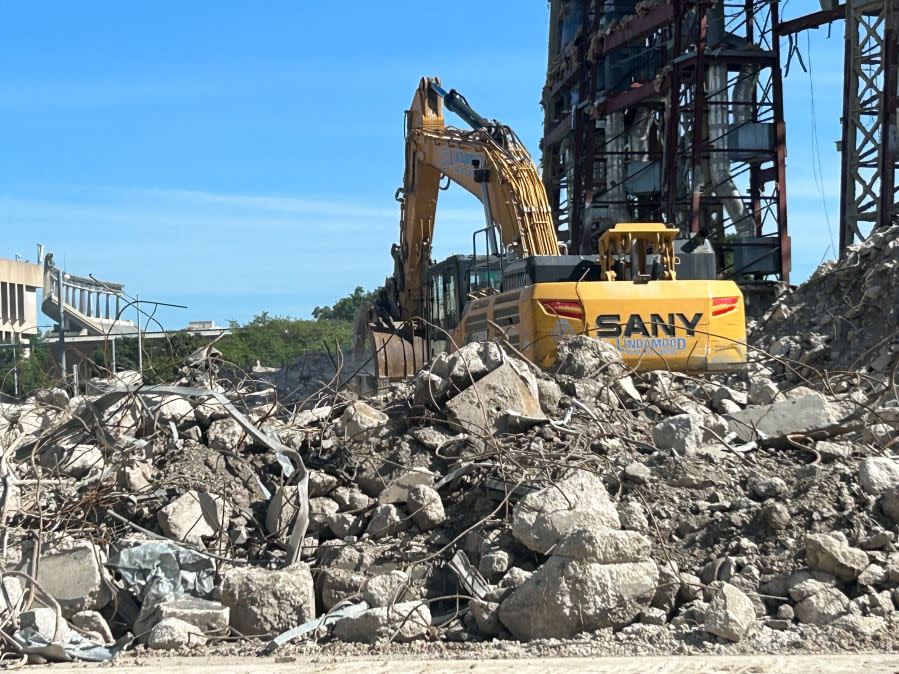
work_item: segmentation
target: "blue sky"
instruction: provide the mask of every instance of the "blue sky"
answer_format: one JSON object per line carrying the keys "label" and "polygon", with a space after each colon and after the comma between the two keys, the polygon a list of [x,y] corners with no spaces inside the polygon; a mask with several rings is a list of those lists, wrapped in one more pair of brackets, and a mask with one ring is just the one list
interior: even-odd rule
{"label": "blue sky", "polygon": [[[0,221],[5,236],[0,256],[34,257],[35,243],[43,242],[69,271],[125,283],[129,292],[190,307],[161,313],[168,328],[196,319],[246,320],[261,311],[301,317],[359,286],[376,287],[391,270],[389,247],[397,239],[399,210],[393,195],[403,176],[403,115],[421,75],[439,75],[446,86],[461,89],[480,112],[513,126],[537,159],[543,119],[539,101],[545,75],[548,14],[545,2],[457,0],[450,5],[394,0],[390,3],[272,2],[254,6],[243,2],[66,3],[38,1],[0,4]],[[830,245],[820,187],[834,228],[838,211],[838,156],[833,146],[840,130],[842,26],[837,24],[829,41],[824,30],[810,32],[814,94],[797,61],[787,81],[788,169],[795,281],[809,275]],[[483,217],[479,204],[461,190],[450,189],[438,210],[437,256],[470,249],[470,231]],[[811,110],[814,97],[823,181],[817,179]],[[790,2],[788,17],[814,11],[818,2]],[[808,64],[805,35],[799,45]]]}

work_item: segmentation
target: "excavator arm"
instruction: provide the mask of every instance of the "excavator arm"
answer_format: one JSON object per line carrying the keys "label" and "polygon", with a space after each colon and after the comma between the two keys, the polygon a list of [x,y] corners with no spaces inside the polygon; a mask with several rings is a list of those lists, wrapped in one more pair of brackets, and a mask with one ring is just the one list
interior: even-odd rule
{"label": "excavator arm", "polygon": [[[436,211],[441,180],[444,176],[470,192],[483,203],[487,227],[494,225],[499,229],[505,248],[520,256],[558,254],[559,250],[547,195],[530,155],[515,134],[507,127],[478,115],[457,91],[444,92],[437,78],[423,78],[406,118],[406,160],[403,186],[397,193],[402,205],[400,243],[393,252],[397,268],[394,275],[396,318],[402,320],[423,314],[424,308],[422,292],[425,274],[430,261]],[[444,105],[468,123],[472,130],[465,131],[445,126],[443,114]]]}

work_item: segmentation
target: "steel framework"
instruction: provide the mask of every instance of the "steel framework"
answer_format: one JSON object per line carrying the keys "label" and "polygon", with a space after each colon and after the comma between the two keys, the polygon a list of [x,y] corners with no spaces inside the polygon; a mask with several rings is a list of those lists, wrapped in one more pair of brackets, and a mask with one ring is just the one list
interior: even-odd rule
{"label": "steel framework", "polygon": [[896,0],[881,1],[874,3],[847,3],[845,10],[846,26],[844,68],[844,95],[842,149],[840,247],[842,252],[854,242],[865,239],[876,229],[888,226],[897,220],[896,180],[897,144],[896,112],[897,100],[897,20],[899,16]]}
{"label": "steel framework", "polygon": [[707,229],[725,275],[789,280],[790,244],[787,232],[785,138],[778,24],[780,11],[776,0],[719,0],[552,0],[547,84],[544,89],[543,177],[557,218],[559,235],[575,252],[593,252],[597,233],[618,221],[663,220],[689,233]]}

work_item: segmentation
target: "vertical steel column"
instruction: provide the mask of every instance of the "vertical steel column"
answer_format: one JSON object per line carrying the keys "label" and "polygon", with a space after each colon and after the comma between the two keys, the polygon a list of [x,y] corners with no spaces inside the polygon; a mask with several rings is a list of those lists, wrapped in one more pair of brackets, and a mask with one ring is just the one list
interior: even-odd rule
{"label": "vertical steel column", "polygon": [[774,63],[771,69],[773,106],[773,117],[775,132],[774,176],[776,184],[776,200],[777,230],[780,252],[780,280],[788,284],[791,267],[791,256],[790,239],[788,234],[786,168],[786,129],[784,117],[782,72],[781,68],[779,38],[779,0],[773,0],[769,5],[771,29],[771,38]]}
{"label": "vertical steel column", "polygon": [[897,0],[881,0],[868,3],[846,3],[846,16],[842,150],[840,240],[841,256],[849,245],[866,238],[876,229],[889,226],[896,216],[896,149],[897,61]]}
{"label": "vertical steel column", "polygon": [[[681,63],[673,62],[669,76],[669,95],[665,134],[665,146],[663,150],[665,167],[663,179],[665,183],[666,193],[666,224],[680,226],[677,216],[677,202],[679,175],[678,170],[680,115],[681,75]],[[672,60],[681,53],[682,47],[683,6],[681,0],[672,0],[674,21],[672,56]]]}
{"label": "vertical steel column", "polygon": [[[591,206],[595,184],[596,160],[596,121],[589,112],[593,105],[597,95],[597,65],[585,59],[583,67],[585,71],[582,83],[583,100],[590,104],[581,110],[580,117],[584,126],[582,150],[582,165],[581,190],[583,206],[579,227],[586,227],[586,213]],[[601,16],[601,3],[595,0],[590,0],[585,9],[585,27],[590,25],[586,35],[591,36],[599,30],[599,24]],[[583,233],[580,233],[576,246],[572,252],[583,254],[594,254],[596,250],[582,250],[580,245],[583,239]],[[592,4],[593,10],[593,20],[589,22],[589,15]],[[589,36],[585,43],[588,49],[590,41]]]}
{"label": "vertical steel column", "polygon": [[894,0],[885,0],[884,5],[884,37],[882,45],[882,57],[884,70],[882,95],[881,122],[882,129],[880,167],[881,185],[879,211],[876,225],[879,229],[889,227],[896,218],[896,181],[897,143],[897,87],[899,87],[899,64],[897,60],[899,29],[897,22],[899,11]]}
{"label": "vertical steel column", "polygon": [[[570,250],[574,253],[579,253],[586,206],[584,202],[585,198],[584,183],[586,134],[585,125],[590,118],[585,114],[583,104],[588,94],[587,76],[590,69],[588,60],[584,58],[578,62],[577,83],[578,99],[571,109],[572,121],[571,136],[574,140],[575,152],[573,162],[573,177],[568,189],[570,219],[569,224]],[[592,0],[580,0],[583,14],[581,29],[581,39],[585,46],[589,45],[589,38],[591,34],[589,17]]]}
{"label": "vertical steel column", "polygon": [[707,39],[708,21],[705,2],[701,0],[696,5],[697,14],[698,34],[694,64],[693,85],[694,89],[692,117],[691,180],[690,230],[695,233],[700,230],[701,200],[701,194],[702,154],[706,148],[705,129],[706,95],[706,60],[705,56]]}

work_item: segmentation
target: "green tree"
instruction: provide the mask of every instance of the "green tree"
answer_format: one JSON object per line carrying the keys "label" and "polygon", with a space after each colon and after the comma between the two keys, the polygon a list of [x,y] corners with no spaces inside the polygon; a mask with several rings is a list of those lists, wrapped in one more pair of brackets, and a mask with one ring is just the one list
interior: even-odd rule
{"label": "green tree", "polygon": [[46,342],[43,334],[32,338],[28,345],[20,345],[14,350],[9,344],[0,349],[0,392],[12,398],[18,388],[19,398],[24,398],[36,389],[52,387],[60,383],[59,371],[53,357],[52,346]]}
{"label": "green tree", "polygon": [[365,303],[373,301],[378,291],[366,292],[361,286],[357,286],[351,294],[340,299],[331,306],[315,307],[312,312],[313,318],[317,320],[336,321],[343,321],[354,322],[357,310]]}
{"label": "green tree", "polygon": [[243,326],[235,322],[231,323],[232,334],[223,339],[215,345],[222,353],[225,360],[245,368],[251,367],[258,362],[262,365],[276,367],[288,364],[304,353],[328,349],[345,348],[351,344],[353,327],[350,321],[328,319],[306,320],[274,316],[264,312]]}

